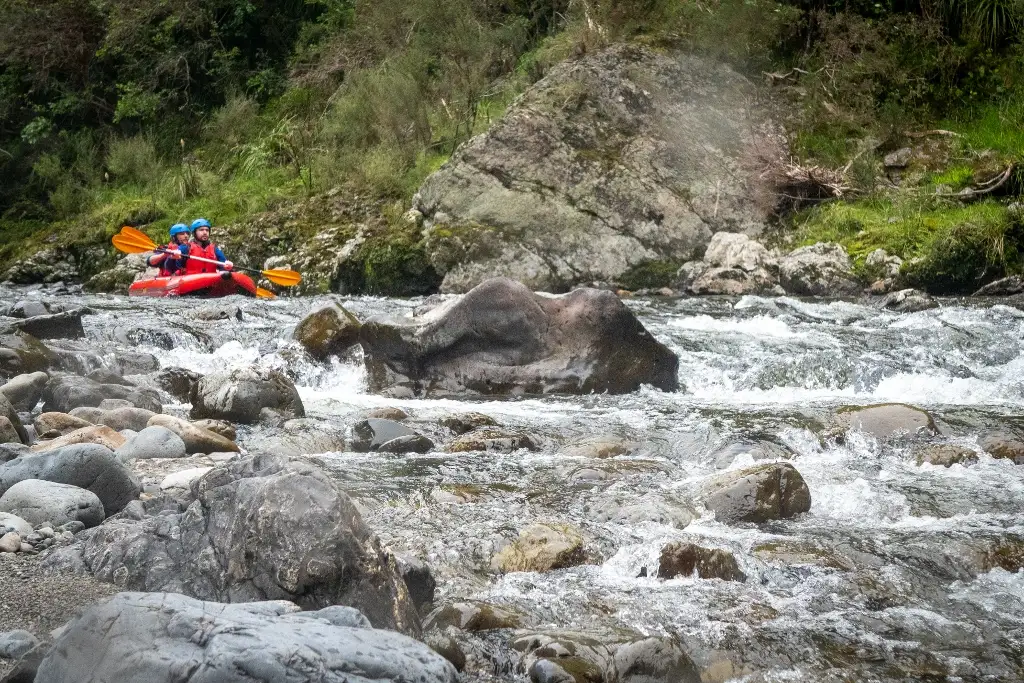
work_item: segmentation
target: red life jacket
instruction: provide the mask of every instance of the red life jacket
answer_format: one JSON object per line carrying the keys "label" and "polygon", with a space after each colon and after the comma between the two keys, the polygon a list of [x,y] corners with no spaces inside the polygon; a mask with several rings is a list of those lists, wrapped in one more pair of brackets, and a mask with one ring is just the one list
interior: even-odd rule
{"label": "red life jacket", "polygon": [[[174,276],[177,272],[177,260],[174,258],[165,254],[159,265],[159,276],[163,277]],[[176,249],[180,246],[176,242],[172,241],[164,248],[169,249]],[[170,266],[174,266],[173,270]]]}
{"label": "red life jacket", "polygon": [[[197,242],[194,241],[189,243],[189,257],[195,256],[215,261],[217,260],[215,243],[209,242],[205,248]],[[210,273],[217,272],[218,266],[214,264],[203,261],[199,261],[193,258],[188,258],[186,262],[185,273],[187,275],[202,273]]]}

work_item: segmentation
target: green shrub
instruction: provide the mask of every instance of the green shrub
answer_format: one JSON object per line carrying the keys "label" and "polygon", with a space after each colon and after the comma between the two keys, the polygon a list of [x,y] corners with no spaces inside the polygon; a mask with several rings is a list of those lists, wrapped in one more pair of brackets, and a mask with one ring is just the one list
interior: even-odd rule
{"label": "green shrub", "polygon": [[155,185],[166,170],[152,141],[147,137],[140,135],[129,138],[114,138],[109,142],[106,157],[106,166],[114,181],[142,186]]}
{"label": "green shrub", "polygon": [[681,264],[675,261],[656,260],[643,263],[631,267],[618,278],[618,284],[629,290],[650,289],[654,288],[669,287],[674,283],[676,274]]}

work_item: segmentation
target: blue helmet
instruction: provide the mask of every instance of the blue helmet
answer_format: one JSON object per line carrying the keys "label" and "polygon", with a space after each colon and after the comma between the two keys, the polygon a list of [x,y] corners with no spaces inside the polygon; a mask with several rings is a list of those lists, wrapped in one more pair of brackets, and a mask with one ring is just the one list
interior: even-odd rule
{"label": "blue helmet", "polygon": [[208,220],[204,218],[198,218],[191,223],[191,229],[193,232],[201,227],[212,228]]}
{"label": "blue helmet", "polygon": [[179,223],[174,225],[170,228],[169,232],[171,239],[175,238],[178,234],[191,232],[189,228],[183,223]]}

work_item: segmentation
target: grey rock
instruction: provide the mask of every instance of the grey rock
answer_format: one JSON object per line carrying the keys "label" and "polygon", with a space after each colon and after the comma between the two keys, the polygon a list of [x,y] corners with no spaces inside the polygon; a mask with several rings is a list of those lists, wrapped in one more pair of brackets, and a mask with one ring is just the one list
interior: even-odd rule
{"label": "grey rock", "polygon": [[16,532],[9,532],[0,536],[0,553],[16,553],[20,551],[21,545],[21,536]]}
{"label": "grey rock", "polygon": [[701,259],[684,262],[677,272],[673,284],[673,288],[679,291],[689,291],[693,283],[711,267]]}
{"label": "grey rock", "polygon": [[878,302],[878,307],[902,313],[912,313],[939,307],[938,302],[927,294],[915,289],[910,288],[889,293]]}
{"label": "grey rock", "polygon": [[533,683],[580,683],[584,681],[602,681],[610,683],[699,683],[702,676],[677,639],[669,637],[638,637],[633,639],[613,638],[602,640],[588,634],[568,631],[550,631],[520,636],[513,640],[512,647],[523,654],[520,666]]}
{"label": "grey rock", "polygon": [[11,331],[0,331],[0,377],[7,377],[47,370],[58,365],[59,360],[56,354],[36,338],[16,330]]}
{"label": "grey rock", "polygon": [[774,155],[784,150],[777,128],[765,119],[769,108],[749,105],[757,96],[756,86],[721,63],[686,54],[668,54],[632,45],[621,44],[557,65],[527,91],[489,131],[463,144],[446,164],[423,183],[412,204],[422,214],[430,263],[443,275],[442,292],[465,292],[494,275],[517,279],[531,289],[556,292],[594,281],[616,282],[629,268],[653,261],[685,261],[701,250],[716,230],[756,233],[762,230],[773,205],[768,186],[747,161],[756,149]]}
{"label": "grey rock", "polygon": [[851,407],[839,410],[833,417],[832,432],[854,430],[858,430],[883,440],[904,436],[931,435],[937,433],[937,428],[933,419],[926,411],[911,405],[895,403],[858,407]]}
{"label": "grey rock", "polygon": [[74,375],[58,375],[51,378],[44,389],[43,398],[43,411],[69,413],[76,407],[98,407],[104,399],[125,399],[136,407],[158,413],[162,412],[162,404],[156,391],[143,388],[126,386],[119,384],[100,384],[86,378]]}
{"label": "grey rock", "polygon": [[15,630],[1,633],[0,634],[0,659],[16,659],[20,658],[37,646],[39,642],[34,635],[27,631],[23,630]]}
{"label": "grey rock", "polygon": [[0,463],[5,463],[27,455],[32,455],[33,451],[27,446],[20,443],[0,443]]}
{"label": "grey rock", "polygon": [[761,271],[777,271],[778,267],[777,261],[763,245],[744,234],[728,232],[717,232],[712,237],[705,252],[704,261],[712,267],[735,269],[750,273]]}
{"label": "grey rock", "polygon": [[197,385],[202,376],[198,373],[184,368],[173,367],[161,369],[157,377],[157,384],[174,397],[182,401],[188,401],[193,388]]}
{"label": "grey rock", "polygon": [[378,452],[385,453],[427,453],[434,449],[435,445],[429,438],[421,435],[413,435],[399,437],[388,441],[380,445],[377,449]]}
{"label": "grey rock", "polygon": [[400,633],[370,628],[356,610],[338,606],[300,613],[295,605],[282,601],[226,605],[168,593],[121,593],[106,602],[94,605],[69,623],[39,667],[38,681],[74,681],[85,671],[95,681],[145,681],[149,683],[181,683],[204,681],[212,683],[252,683],[272,681],[305,681],[325,683],[456,683],[457,674],[453,666],[425,645]]}
{"label": "grey rock", "polygon": [[1003,430],[997,430],[984,434],[980,440],[981,448],[995,458],[1010,460],[1019,465],[1024,464],[1024,439],[1011,432]]}
{"label": "grey rock", "polygon": [[117,431],[132,430],[137,432],[146,428],[150,419],[159,413],[142,408],[137,408],[130,405],[129,406],[110,409],[105,409],[103,414],[98,417],[97,424],[105,425]]}
{"label": "grey rock", "polygon": [[481,601],[462,601],[438,606],[423,621],[424,631],[443,630],[453,627],[463,631],[472,632],[522,627],[523,617],[515,611]]}
{"label": "grey rock", "polygon": [[992,282],[982,287],[975,292],[972,296],[1012,296],[1024,293],[1024,277],[1017,275],[1013,275]]}
{"label": "grey rock", "polygon": [[502,573],[522,571],[543,572],[584,564],[586,558],[583,535],[580,530],[568,524],[554,523],[534,523],[521,530],[518,537],[509,545],[499,551],[491,560],[491,568]]}
{"label": "grey rock", "polygon": [[727,523],[748,522],[760,523],[771,520],[789,518],[810,509],[811,501],[810,491],[797,469],[787,463],[771,463],[728,472],[713,476],[701,484],[701,493],[705,507],[714,512],[717,520]]}
{"label": "grey rock", "polygon": [[119,460],[126,461],[137,459],[166,458],[184,458],[187,454],[185,443],[179,436],[165,427],[157,426],[150,426],[142,429],[115,452]]}
{"label": "grey rock", "polygon": [[525,449],[533,451],[539,450],[538,446],[530,436],[517,432],[511,432],[500,428],[480,427],[457,437],[444,448],[448,452],[459,452],[480,451],[506,453],[511,453],[520,449]]}
{"label": "grey rock", "polygon": [[16,515],[5,512],[0,512],[0,535],[13,531],[22,536],[26,536],[32,533],[34,527],[25,520]]}
{"label": "grey rock", "polygon": [[908,166],[913,157],[913,150],[908,147],[899,149],[888,154],[883,158],[883,163],[886,168],[904,169]]}
{"label": "grey rock", "polygon": [[13,430],[21,443],[26,445],[30,443],[29,435],[22,423],[17,410],[6,397],[6,396],[0,393],[0,416],[5,417],[10,423],[9,428]]}
{"label": "grey rock", "polygon": [[[104,417],[106,411],[98,407],[82,406],[73,409],[67,414],[71,417],[91,424],[98,424],[100,420]],[[49,413],[52,414],[63,414],[61,413]]]}
{"label": "grey rock", "polygon": [[[116,371],[122,375],[133,375],[144,374],[156,371],[160,369],[160,362],[158,358],[151,353],[124,349],[118,349],[114,355],[114,364]],[[123,382],[130,383],[126,380],[122,379]]]}
{"label": "grey rock", "polygon": [[702,680],[697,668],[676,638],[668,637],[647,637],[619,644],[614,653],[615,663],[619,683],[698,683]]}
{"label": "grey rock", "polygon": [[250,367],[205,376],[195,386],[190,395],[192,406],[190,417],[194,419],[211,418],[227,420],[235,423],[254,424],[260,420],[260,413],[266,408],[286,414],[290,417],[305,417],[304,407],[292,380],[279,371]]}
{"label": "grey rock", "polygon": [[689,285],[689,292],[698,295],[724,295],[737,296],[751,294],[776,294],[779,287],[778,277],[762,268],[752,271],[748,271],[737,268],[729,268],[711,267],[706,270]]}
{"label": "grey rock", "polygon": [[49,523],[59,526],[72,521],[80,521],[88,528],[102,523],[105,517],[103,504],[95,494],[83,488],[42,480],[24,480],[10,487],[0,498],[0,511],[16,515],[34,525]]}
{"label": "grey rock", "polygon": [[447,660],[460,672],[464,671],[467,660],[466,655],[459,643],[456,635],[458,631],[452,627],[444,631],[434,630],[424,635],[423,642],[428,646]]}
{"label": "grey rock", "polygon": [[436,588],[436,582],[428,565],[419,559],[407,554],[396,554],[395,558],[398,571],[404,581],[414,605],[422,613],[431,607],[434,600]]}
{"label": "grey rock", "polygon": [[0,444],[22,444],[22,439],[14,425],[7,416],[0,416]]}
{"label": "grey rock", "polygon": [[792,459],[794,454],[788,447],[778,442],[767,439],[762,439],[754,441],[741,441],[730,443],[715,451],[711,456],[716,468],[721,469],[727,469],[740,455],[748,455],[754,460]]}
{"label": "grey rock", "polygon": [[153,416],[148,422],[148,426],[158,426],[163,427],[175,433],[183,440],[188,454],[203,453],[239,452],[239,446],[233,441],[219,434],[182,419],[167,415],[158,414]]}
{"label": "grey rock", "polygon": [[134,407],[131,402],[126,400],[113,398],[113,399],[103,399],[97,407],[102,410],[106,411],[110,411],[122,408],[129,408]]}
{"label": "grey rock", "polygon": [[101,384],[120,384],[126,386],[134,386],[134,384],[126,379],[116,371],[106,367],[93,369],[84,375],[88,379]]}
{"label": "grey rock", "polygon": [[780,284],[786,292],[797,295],[816,296],[833,296],[852,295],[859,292],[860,285],[852,271],[852,264],[844,248],[840,245],[833,243],[819,243],[810,246],[799,248],[779,260]]}
{"label": "grey rock", "polygon": [[59,306],[51,309],[51,305],[47,302],[39,300],[21,300],[14,304],[9,313],[10,317],[22,319],[45,315],[52,313],[62,312]]}
{"label": "grey rock", "polygon": [[321,470],[310,464],[270,456],[240,459],[209,471],[191,486],[193,501],[183,513],[166,512],[142,521],[112,520],[78,535],[75,545],[54,551],[46,563],[55,567],[82,567],[100,579],[134,590],[177,592],[203,599],[242,602],[265,600],[291,600],[307,610],[333,605],[348,605],[362,610],[374,625],[415,633],[420,629],[417,614],[392,558],[365,524],[351,500]]}
{"label": "grey rock", "polygon": [[[86,291],[93,292],[105,292],[123,294],[132,283],[146,275],[147,268],[146,259],[147,254],[128,254],[120,259],[114,267],[99,272],[87,280],[83,286]],[[156,269],[151,269],[153,273],[157,273]]]}
{"label": "grey rock", "polygon": [[49,378],[46,372],[36,372],[17,376],[0,387],[0,391],[18,411],[31,411],[41,399],[44,388]]}
{"label": "grey rock", "polygon": [[951,444],[936,444],[922,447],[916,451],[916,460],[919,465],[926,462],[937,466],[950,467],[955,464],[969,465],[978,461],[977,453],[971,449]]}
{"label": "grey rock", "polygon": [[403,389],[421,395],[474,393],[479,394],[630,392],[647,383],[663,390],[678,389],[678,357],[645,329],[633,313],[611,292],[583,288],[559,297],[544,297],[511,280],[499,278],[488,280],[462,297],[410,321],[369,321],[363,324],[361,338],[372,391]]}
{"label": "grey rock", "polygon": [[899,275],[903,261],[900,257],[888,254],[885,250],[880,248],[873,251],[866,257],[864,265],[867,272],[875,278],[882,279],[890,279],[895,278]]}
{"label": "grey rock", "polygon": [[344,429],[320,420],[309,418],[298,418],[284,421],[278,428],[265,427],[259,431],[259,450],[284,456],[292,457],[304,455],[344,451],[346,443]]}
{"label": "grey rock", "polygon": [[136,499],[141,491],[141,486],[137,477],[118,460],[111,450],[97,444],[78,444],[64,447],[39,455],[28,455],[0,465],[0,496],[19,482],[31,479],[38,479],[85,488],[97,495],[103,504],[107,516],[119,511],[132,500]]}
{"label": "grey rock", "polygon": [[481,413],[472,412],[449,416],[441,419],[439,423],[457,435],[463,434],[480,427],[498,427],[499,425],[494,419]]}
{"label": "grey rock", "polygon": [[413,437],[418,436],[415,432],[404,425],[391,420],[371,418],[359,422],[352,426],[352,434],[351,449],[356,452],[366,452],[375,451],[380,448],[383,444],[402,437]]}
{"label": "grey rock", "polygon": [[359,342],[360,322],[354,315],[338,304],[334,303],[311,313],[300,321],[294,332],[294,337],[315,359],[324,360],[333,355],[340,355]]}
{"label": "grey rock", "polygon": [[15,262],[0,279],[7,280],[16,284],[28,284],[66,282],[71,282],[79,279],[79,270],[73,255],[66,249],[46,248]]}
{"label": "grey rock", "polygon": [[597,503],[593,509],[594,519],[599,522],[612,522],[627,525],[635,525],[647,522],[661,524],[683,530],[699,515],[691,507],[680,502],[660,499],[648,494],[641,500],[635,502],[621,501],[614,498]]}
{"label": "grey rock", "polygon": [[81,319],[82,315],[82,310],[76,310],[52,314],[36,316],[15,322],[12,327],[25,333],[29,334],[38,339],[76,339],[83,338],[85,334]]}

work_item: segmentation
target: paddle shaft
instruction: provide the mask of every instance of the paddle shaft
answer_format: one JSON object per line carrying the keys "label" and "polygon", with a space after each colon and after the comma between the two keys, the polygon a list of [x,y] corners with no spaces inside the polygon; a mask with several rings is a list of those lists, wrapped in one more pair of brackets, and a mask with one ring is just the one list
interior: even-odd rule
{"label": "paddle shaft", "polygon": [[[223,265],[224,262],[218,261],[218,260],[188,255],[186,258],[194,259],[198,261],[219,265]],[[240,266],[233,265],[232,270],[240,270],[255,273],[262,273],[262,270]],[[167,249],[161,247],[153,250],[158,253],[167,253]]]}

